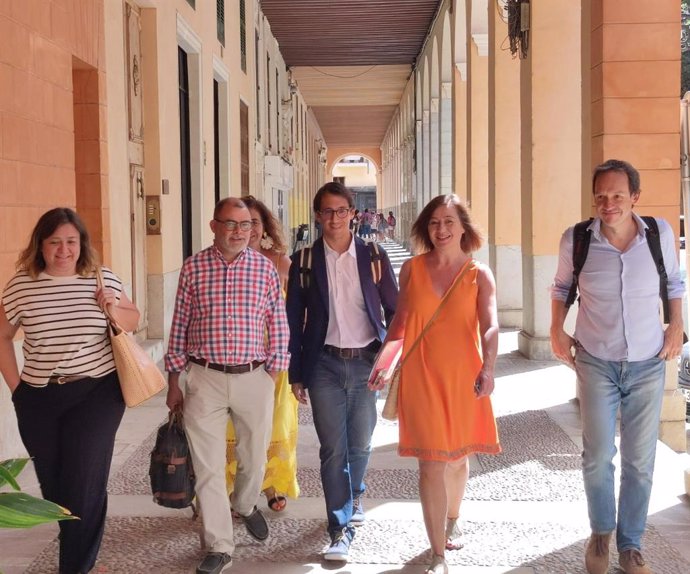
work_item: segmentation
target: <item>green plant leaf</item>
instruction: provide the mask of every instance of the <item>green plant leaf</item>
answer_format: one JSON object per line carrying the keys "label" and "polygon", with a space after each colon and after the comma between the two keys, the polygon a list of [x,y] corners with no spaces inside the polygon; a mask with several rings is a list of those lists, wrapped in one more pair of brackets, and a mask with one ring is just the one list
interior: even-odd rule
{"label": "green plant leaf", "polygon": [[23,492],[14,492],[10,493],[0,493],[0,528],[28,528],[48,522],[78,519],[66,509],[56,504],[27,494]]}
{"label": "green plant leaf", "polygon": [[21,490],[15,478],[24,468],[30,459],[26,458],[16,458],[14,459],[10,459],[0,462],[0,488],[6,484],[9,484],[15,490]]}

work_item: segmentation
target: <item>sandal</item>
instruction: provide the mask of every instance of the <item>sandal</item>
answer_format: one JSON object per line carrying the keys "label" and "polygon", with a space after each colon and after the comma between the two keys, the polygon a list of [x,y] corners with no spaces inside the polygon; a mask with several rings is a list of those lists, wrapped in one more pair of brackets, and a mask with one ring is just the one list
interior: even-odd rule
{"label": "sandal", "polygon": [[447,520],[445,533],[446,537],[446,541],[445,546],[446,550],[460,550],[464,545],[460,540],[462,533],[457,523],[458,519],[456,518],[448,518]]}
{"label": "sandal", "polygon": [[285,496],[280,495],[276,493],[274,489],[270,488],[265,490],[264,493],[267,498],[267,504],[270,509],[275,512],[281,512],[285,509],[287,504],[287,500]]}
{"label": "sandal", "polygon": [[448,566],[446,562],[444,557],[439,555],[434,555],[430,564],[425,570],[425,574],[449,574]]}

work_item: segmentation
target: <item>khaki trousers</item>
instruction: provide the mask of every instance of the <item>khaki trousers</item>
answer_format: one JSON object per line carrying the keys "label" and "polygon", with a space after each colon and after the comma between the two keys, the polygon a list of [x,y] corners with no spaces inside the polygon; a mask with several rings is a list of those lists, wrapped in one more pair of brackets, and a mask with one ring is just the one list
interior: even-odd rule
{"label": "khaki trousers", "polygon": [[266,461],[266,452],[270,442],[275,383],[262,366],[251,372],[238,375],[227,374],[190,363],[187,374],[184,407],[184,419],[195,471],[197,499],[201,510],[204,538],[208,551],[233,553],[235,547],[230,505],[226,483],[226,434],[228,417],[232,418],[237,440],[236,449],[238,464],[232,502],[233,509],[243,515],[251,514],[261,491]]}

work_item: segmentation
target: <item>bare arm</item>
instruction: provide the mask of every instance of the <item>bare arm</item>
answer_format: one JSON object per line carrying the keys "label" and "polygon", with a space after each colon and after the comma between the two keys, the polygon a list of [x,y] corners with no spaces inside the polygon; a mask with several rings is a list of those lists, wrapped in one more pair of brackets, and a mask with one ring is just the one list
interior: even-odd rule
{"label": "bare arm", "polygon": [[476,381],[476,393],[478,397],[488,396],[494,391],[494,372],[498,346],[499,328],[497,316],[496,289],[494,278],[488,267],[481,266],[477,277],[478,287],[477,305],[482,353],[483,364]]}
{"label": "bare arm", "polygon": [[10,324],[5,314],[4,307],[0,304],[0,371],[11,392],[14,392],[20,381],[20,376],[18,368],[14,348],[13,339],[19,328]]}
{"label": "bare arm", "polygon": [[[396,340],[404,338],[405,328],[408,312],[408,298],[407,293],[410,274],[409,260],[402,265],[399,278],[400,288],[396,310],[392,321],[383,344],[390,340]],[[381,390],[385,384],[381,377],[377,377],[368,385],[371,390]]]}
{"label": "bare arm", "polygon": [[171,412],[183,411],[183,396],[179,384],[180,372],[168,372],[168,389],[166,403]]}
{"label": "bare arm", "polygon": [[568,311],[563,300],[552,299],[552,317],[550,331],[550,336],[552,351],[556,358],[564,362],[573,368],[575,367],[573,354],[571,349],[575,345],[575,341],[564,329],[564,324]]}

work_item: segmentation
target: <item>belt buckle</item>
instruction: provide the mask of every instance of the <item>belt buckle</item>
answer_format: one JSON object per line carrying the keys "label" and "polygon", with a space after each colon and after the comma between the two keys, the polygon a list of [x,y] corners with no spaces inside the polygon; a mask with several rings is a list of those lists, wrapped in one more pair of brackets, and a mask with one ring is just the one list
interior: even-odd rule
{"label": "belt buckle", "polygon": [[340,349],[340,352],[341,358],[346,359],[352,359],[356,357],[356,351],[355,349],[347,348],[342,348],[344,349]]}
{"label": "belt buckle", "polygon": [[62,375],[57,377],[56,376],[57,382],[57,384],[62,385],[66,383],[67,381],[68,376]]}

